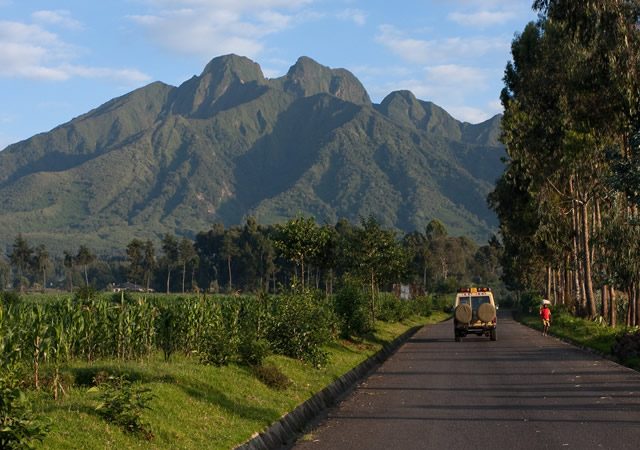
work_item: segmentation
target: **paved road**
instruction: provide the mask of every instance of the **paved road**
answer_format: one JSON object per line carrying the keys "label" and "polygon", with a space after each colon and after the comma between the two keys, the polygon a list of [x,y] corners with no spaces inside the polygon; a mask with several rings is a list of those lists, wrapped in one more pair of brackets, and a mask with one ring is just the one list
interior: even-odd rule
{"label": "paved road", "polygon": [[499,317],[498,342],[470,335],[460,343],[454,342],[451,321],[428,327],[421,330],[321,422],[318,427],[296,445],[295,449],[476,449],[640,449],[640,374],[522,326],[508,317]]}

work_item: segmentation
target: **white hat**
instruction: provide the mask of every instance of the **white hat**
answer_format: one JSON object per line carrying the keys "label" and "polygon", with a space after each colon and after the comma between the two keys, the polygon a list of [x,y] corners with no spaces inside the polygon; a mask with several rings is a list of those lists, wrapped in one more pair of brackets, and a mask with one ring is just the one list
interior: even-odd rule
{"label": "white hat", "polygon": [[542,302],[543,305],[549,305],[551,304],[550,300],[546,299],[543,299]]}

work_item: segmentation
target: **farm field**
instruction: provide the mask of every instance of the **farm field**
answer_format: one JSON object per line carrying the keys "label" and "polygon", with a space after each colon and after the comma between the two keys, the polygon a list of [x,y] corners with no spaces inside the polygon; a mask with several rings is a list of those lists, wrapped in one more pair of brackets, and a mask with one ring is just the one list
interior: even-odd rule
{"label": "farm field", "polygon": [[[298,294],[276,298],[242,297],[225,297],[213,299],[158,296],[152,299],[139,297],[103,298],[84,302],[61,297],[31,297],[21,300],[20,306],[3,304],[2,323],[4,360],[15,362],[2,370],[20,379],[17,384],[30,398],[34,422],[48,429],[40,441],[34,440],[36,448],[56,449],[151,448],[233,448],[270,424],[410,328],[447,318],[444,312],[419,311],[414,306],[388,297],[378,304],[377,314],[390,321],[376,320],[375,326],[360,336],[348,338],[340,337],[340,320],[331,307],[312,294]],[[9,353],[21,333],[24,341],[40,342],[20,355]],[[23,308],[22,321],[32,321],[30,326],[16,326],[17,310]],[[404,311],[397,316],[390,305],[399,305]],[[90,314],[103,314],[101,319]]]}

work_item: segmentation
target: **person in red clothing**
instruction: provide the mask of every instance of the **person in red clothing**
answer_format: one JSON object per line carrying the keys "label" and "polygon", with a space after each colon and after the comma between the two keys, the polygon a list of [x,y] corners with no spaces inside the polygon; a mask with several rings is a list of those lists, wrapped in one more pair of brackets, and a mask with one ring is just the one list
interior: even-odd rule
{"label": "person in red clothing", "polygon": [[548,335],[548,330],[550,325],[551,319],[551,312],[548,304],[546,303],[545,302],[540,310],[540,317],[542,321],[543,327],[543,335]]}

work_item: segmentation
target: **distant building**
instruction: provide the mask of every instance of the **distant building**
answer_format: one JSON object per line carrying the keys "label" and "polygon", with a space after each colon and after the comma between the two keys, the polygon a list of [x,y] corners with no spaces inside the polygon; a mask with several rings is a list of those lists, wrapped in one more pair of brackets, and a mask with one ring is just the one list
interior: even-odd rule
{"label": "distant building", "polygon": [[146,288],[140,285],[130,282],[126,282],[120,285],[112,285],[112,292],[154,292],[151,288],[147,290]]}

